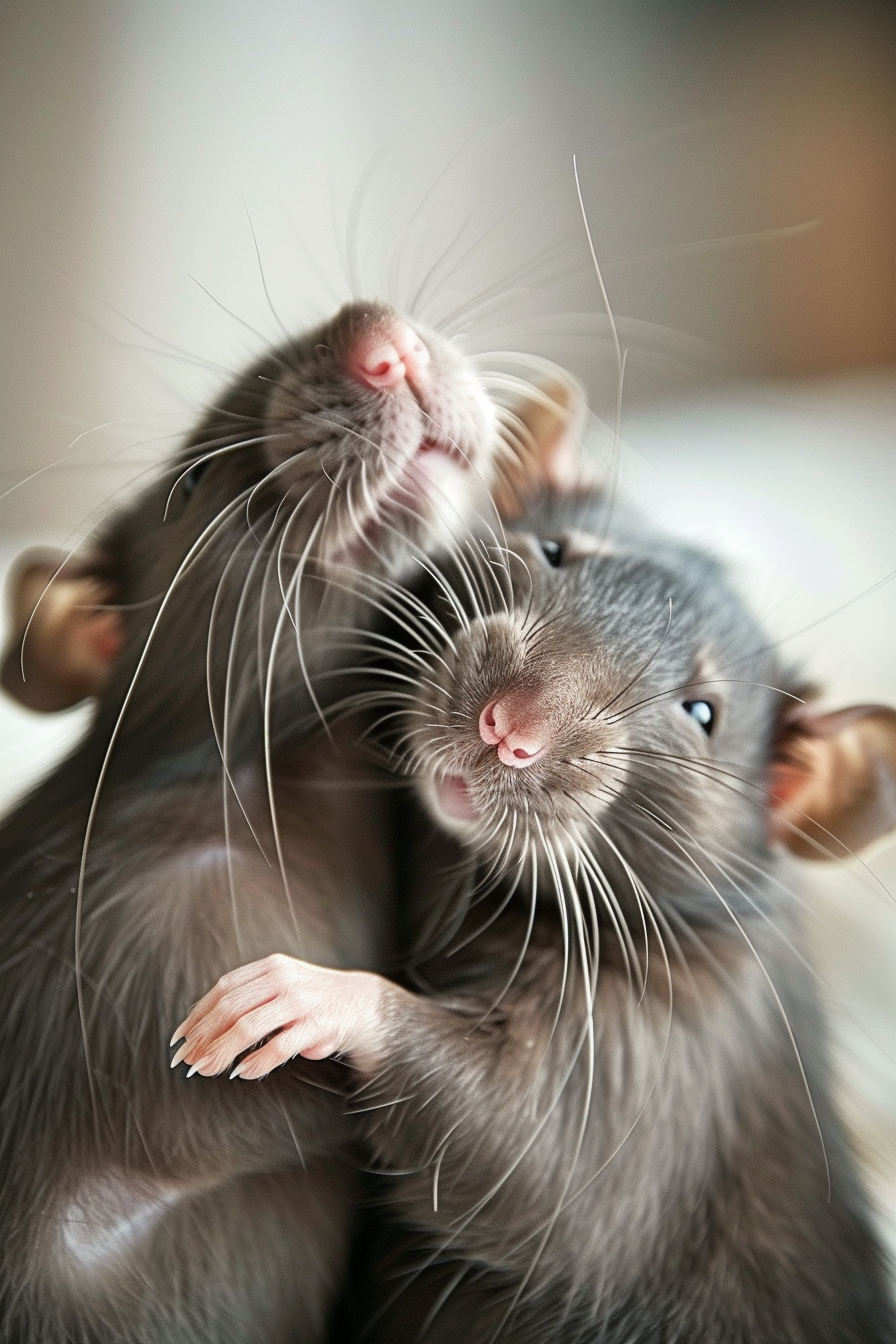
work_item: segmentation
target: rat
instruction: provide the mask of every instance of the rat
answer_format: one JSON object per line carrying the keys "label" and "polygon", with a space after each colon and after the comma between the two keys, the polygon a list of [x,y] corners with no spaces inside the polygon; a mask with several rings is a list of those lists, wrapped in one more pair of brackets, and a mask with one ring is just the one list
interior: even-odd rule
{"label": "rat", "polygon": [[222,970],[279,948],[327,967],[383,969],[390,963],[395,882],[384,783],[339,726],[313,732],[356,657],[350,642],[389,601],[398,577],[451,543],[469,519],[491,516],[487,485],[513,437],[512,421],[454,345],[378,302],[354,301],[322,325],[270,351],[233,381],[151,485],[112,515],[77,556],[27,555],[13,575],[13,634],[1,668],[4,688],[33,710],[54,711],[96,695],[96,713],[83,743],[0,824],[0,1015],[4,1036],[0,1123],[0,1337],[18,1341],[311,1341],[323,1338],[346,1258],[358,1185],[338,1065],[299,1065],[240,1095],[224,1080],[204,1087],[168,1065],[170,1028]]}
{"label": "rat", "polygon": [[542,492],[505,541],[473,562],[460,556],[414,592],[439,624],[405,646],[416,684],[408,701],[382,697],[394,735],[385,739],[394,768],[408,777],[399,860],[408,952],[403,984],[366,970],[325,970],[279,952],[226,973],[178,1027],[182,1056],[206,1076],[230,1071],[233,1089],[251,1086],[300,1051],[338,1052],[352,1067],[354,1115],[366,1126],[370,1157],[389,1178],[386,1200],[401,1221],[374,1270],[361,1338],[449,1341],[704,1341],[708,1344],[893,1344],[896,1322],[881,1245],[831,1093],[822,1008],[801,932],[793,855],[841,859],[896,827],[896,710],[874,704],[828,712],[771,643],[714,558],[657,532],[602,488],[569,486]]}

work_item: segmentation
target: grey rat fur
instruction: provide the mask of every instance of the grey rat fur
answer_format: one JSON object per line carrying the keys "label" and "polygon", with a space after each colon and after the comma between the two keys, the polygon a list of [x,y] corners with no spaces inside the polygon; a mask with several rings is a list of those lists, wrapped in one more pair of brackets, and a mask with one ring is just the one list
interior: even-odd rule
{"label": "grey rat fur", "polygon": [[[122,614],[124,638],[85,741],[0,827],[0,1023],[0,1339],[20,1343],[177,1340],[179,1344],[321,1339],[343,1267],[356,1190],[337,1069],[322,1064],[240,1094],[223,1082],[205,1088],[168,1068],[170,1028],[211,979],[238,960],[282,947],[330,966],[383,967],[390,948],[393,877],[380,779],[341,740],[309,739],[308,722],[336,691],[333,630],[367,623],[380,593],[418,549],[437,549],[482,502],[495,444],[495,412],[478,379],[452,347],[431,332],[418,333],[384,305],[356,302],[323,326],[268,354],[233,382],[157,480],[106,524],[91,550],[66,572],[87,575]],[[392,340],[414,345],[392,384],[360,383],[351,360]],[[26,634],[5,665],[5,685],[24,698],[38,676]]]}
{"label": "grey rat fur", "polygon": [[[408,920],[407,988],[364,972],[322,977],[316,967],[277,956],[226,975],[186,1020],[187,1058],[211,1075],[269,1032],[278,1032],[239,1065],[244,1078],[257,1077],[313,1041],[341,1050],[355,1070],[354,1112],[389,1183],[396,1238],[373,1271],[361,1338],[394,1340],[737,1344],[893,1344],[896,1333],[883,1256],[831,1096],[821,1014],[788,873],[769,839],[768,770],[786,746],[788,710],[802,690],[711,558],[658,535],[596,493],[546,499],[486,564],[460,561],[419,594],[442,627],[403,641],[417,677],[411,700],[396,700],[400,730],[392,749],[419,800],[405,812],[401,908]],[[529,717],[523,767],[508,769],[482,716],[515,699]]]}
{"label": "grey rat fur", "polygon": [[[441,888],[439,907],[456,913],[446,946],[444,913],[424,928],[423,948],[441,926],[443,945],[413,958],[425,997],[385,996],[386,1043],[358,1106],[369,1106],[373,1148],[383,1165],[412,1171],[393,1182],[396,1204],[473,1283],[469,1293],[447,1294],[424,1339],[456,1339],[461,1321],[479,1321],[464,1337],[550,1340],[856,1343],[896,1339],[883,1258],[830,1095],[823,1027],[789,876],[768,843],[767,777],[788,706],[801,689],[711,558],[666,540],[597,496],[544,502],[494,562],[489,615],[461,629],[443,597],[433,595],[458,649],[442,646],[405,724],[405,760],[423,805],[492,879],[471,906],[462,883],[439,881],[425,842],[418,841],[409,897]],[[476,730],[477,714],[492,697],[521,692],[534,701],[551,741],[546,757],[525,769],[506,769]],[[467,782],[475,818],[452,818],[440,802],[440,781],[456,773]],[[566,552],[555,569],[539,553],[539,538],[559,538]],[[703,702],[715,712],[711,736],[683,706]],[[537,854],[539,900],[531,895]]]}

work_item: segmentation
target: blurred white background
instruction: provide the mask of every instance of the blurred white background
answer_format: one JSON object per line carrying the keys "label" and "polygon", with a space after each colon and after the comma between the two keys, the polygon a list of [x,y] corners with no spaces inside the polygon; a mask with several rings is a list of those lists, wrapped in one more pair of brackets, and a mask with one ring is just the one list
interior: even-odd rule
{"label": "blurred white background", "polygon": [[[614,369],[607,322],[588,254],[571,168],[576,152],[588,216],[627,357],[624,481],[663,520],[728,554],[770,628],[789,643],[836,704],[875,699],[896,703],[896,582],[874,587],[896,570],[896,155],[896,39],[886,7],[741,4],[736,21],[701,3],[510,2],[308,4],[305,0],[5,0],[0,16],[0,389],[4,413],[0,455],[0,559],[37,540],[71,545],[173,444],[211,393],[267,340],[324,315],[352,293],[380,294],[436,324],[452,322],[472,350],[525,349],[560,360],[587,384],[595,411],[612,419]],[[807,872],[823,985],[835,1013],[844,1102],[874,1174],[878,1202],[896,1235],[896,901],[896,850],[885,846],[863,866]],[[89,709],[42,719],[0,704],[0,801],[5,806],[78,736]]]}

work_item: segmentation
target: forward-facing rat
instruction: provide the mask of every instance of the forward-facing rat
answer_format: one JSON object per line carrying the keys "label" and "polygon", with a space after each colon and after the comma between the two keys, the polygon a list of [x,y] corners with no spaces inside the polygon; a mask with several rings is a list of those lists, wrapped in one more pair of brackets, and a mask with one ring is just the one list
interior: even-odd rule
{"label": "forward-facing rat", "polygon": [[348,1132],[334,1076],[280,1075],[262,1090],[200,1085],[168,1067],[171,1027],[214,977],[240,961],[280,948],[329,966],[382,968],[391,942],[393,879],[381,791],[374,773],[324,735],[309,740],[308,723],[337,691],[333,673],[349,656],[334,632],[366,623],[408,561],[447,544],[465,520],[486,509],[499,417],[480,380],[452,345],[379,304],[354,302],[324,325],[267,354],[233,383],[152,486],[108,521],[87,553],[64,564],[38,557],[19,573],[18,629],[2,673],[7,689],[34,708],[54,709],[98,693],[98,713],[84,742],[0,827],[0,1017],[4,1040],[0,1111],[0,1339],[17,1341],[275,1341],[320,1339],[344,1262],[356,1179],[344,1152]]}
{"label": "forward-facing rat", "polygon": [[342,1051],[356,1070],[355,1106],[380,1166],[394,1173],[388,1196],[418,1235],[416,1260],[392,1260],[372,1338],[747,1344],[863,1344],[896,1340],[896,1326],[880,1247],[829,1090],[822,1018],[783,846],[806,856],[841,857],[896,826],[896,711],[868,706],[827,714],[817,709],[710,557],[659,535],[598,491],[547,495],[489,560],[445,571],[425,597],[441,628],[406,643],[418,685],[399,706],[396,758],[411,777],[419,809],[408,818],[405,905],[415,924],[407,988],[365,972],[328,971],[278,955],[227,974],[184,1021],[182,1056],[209,1075],[232,1065],[242,1080],[258,1078],[297,1052]]}

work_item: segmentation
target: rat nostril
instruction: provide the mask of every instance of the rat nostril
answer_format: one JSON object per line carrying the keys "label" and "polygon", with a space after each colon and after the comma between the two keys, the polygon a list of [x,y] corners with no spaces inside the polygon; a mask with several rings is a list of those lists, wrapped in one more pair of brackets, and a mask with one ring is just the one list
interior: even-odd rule
{"label": "rat nostril", "polygon": [[502,711],[501,703],[496,700],[487,704],[481,712],[479,720],[479,731],[481,739],[488,745],[495,746],[502,740],[508,730],[509,725],[506,721],[507,717]]}
{"label": "rat nostril", "polygon": [[369,347],[358,349],[350,362],[350,370],[362,382],[373,389],[389,389],[399,386],[405,378],[405,366],[397,348],[391,341],[381,341]]}
{"label": "rat nostril", "polygon": [[525,768],[539,760],[546,754],[549,744],[549,737],[543,725],[535,724],[525,732],[514,729],[505,736],[497,745],[497,755],[503,765],[518,768]]}
{"label": "rat nostril", "polygon": [[430,353],[424,342],[410,326],[402,322],[396,322],[385,329],[372,328],[358,336],[348,356],[347,367],[350,374],[364,385],[374,390],[395,390],[407,382],[414,384],[421,379],[430,360]]}
{"label": "rat nostril", "polygon": [[401,323],[396,325],[391,334],[392,338],[402,358],[409,354],[417,355],[427,362],[429,358],[429,352],[424,343],[415,331],[407,323]]}
{"label": "rat nostril", "polygon": [[392,336],[400,358],[405,366],[408,379],[412,383],[422,375],[430,360],[430,353],[426,345],[412,328],[406,324],[402,324],[393,331]]}
{"label": "rat nostril", "polygon": [[535,707],[526,703],[518,703],[515,699],[505,700],[496,699],[488,703],[480,713],[478,726],[481,739],[488,745],[496,748],[498,757],[502,764],[518,768],[522,768],[541,758],[548,749],[550,738],[548,727]]}

